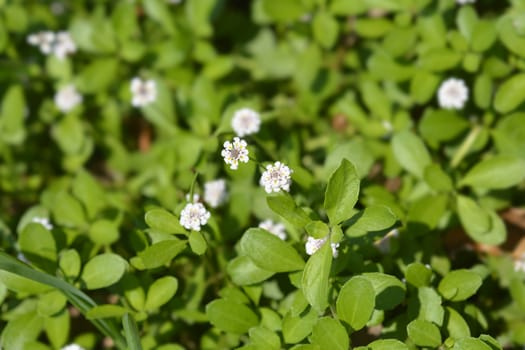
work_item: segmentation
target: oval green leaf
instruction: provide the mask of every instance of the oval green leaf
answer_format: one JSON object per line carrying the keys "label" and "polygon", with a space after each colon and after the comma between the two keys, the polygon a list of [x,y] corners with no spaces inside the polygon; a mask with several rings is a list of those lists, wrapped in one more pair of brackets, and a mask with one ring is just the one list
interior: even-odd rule
{"label": "oval green leaf", "polygon": [[127,265],[126,261],[118,255],[109,253],[96,256],[87,262],[82,272],[81,278],[87,289],[97,289],[106,287],[118,282],[125,272]]}
{"label": "oval green leaf", "polygon": [[213,301],[206,306],[206,314],[210,322],[216,327],[224,331],[241,334],[248,332],[249,329],[257,325],[259,321],[257,316],[248,306],[228,300],[218,299]]}
{"label": "oval green leaf", "polygon": [[370,318],[374,310],[375,304],[375,293],[372,284],[366,279],[357,275],[345,283],[341,289],[336,302],[336,308],[339,319],[340,319],[348,323],[354,331],[358,330],[364,327]]}

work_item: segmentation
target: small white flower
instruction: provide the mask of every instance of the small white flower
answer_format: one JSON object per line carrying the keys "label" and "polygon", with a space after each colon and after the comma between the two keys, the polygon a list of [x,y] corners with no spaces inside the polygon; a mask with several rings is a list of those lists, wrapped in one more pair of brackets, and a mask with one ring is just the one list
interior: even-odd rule
{"label": "small white flower", "polygon": [[155,101],[157,94],[156,84],[154,80],[143,80],[137,77],[132,79],[130,89],[132,93],[132,106],[138,107],[145,106]]}
{"label": "small white flower", "polygon": [[69,111],[82,102],[82,97],[76,90],[74,85],[70,84],[60,89],[55,95],[54,100],[56,107],[63,112],[67,112]]}
{"label": "small white flower", "polygon": [[85,349],[80,346],[76,344],[69,344],[71,345],[67,345],[61,348],[61,350],[83,350]]}
{"label": "small white flower", "polygon": [[272,220],[268,219],[263,221],[257,226],[266,230],[274,235],[278,237],[282,240],[286,240],[287,236],[285,229],[285,226],[281,223],[274,223]]}
{"label": "small white flower", "polygon": [[394,230],[389,231],[386,235],[374,243],[376,247],[381,253],[386,254],[390,252],[391,248],[391,239],[394,237],[398,237],[400,232],[396,229],[392,229]]}
{"label": "small white flower", "polygon": [[290,190],[291,180],[291,175],[293,171],[285,165],[279,162],[276,162],[272,165],[267,165],[266,169],[263,173],[260,180],[260,184],[264,187],[267,193],[276,192],[283,190],[288,192]]}
{"label": "small white flower", "polygon": [[[328,238],[329,237],[326,237],[318,239],[314,238],[315,237],[308,236],[307,241],[305,244],[305,248],[306,252],[308,255],[312,255],[323,246],[326,242]],[[334,258],[338,258],[338,249],[340,245],[339,243],[331,243],[332,254]]]}
{"label": "small white flower", "polygon": [[247,108],[242,108],[234,113],[231,124],[234,131],[239,137],[256,133],[259,131],[261,122],[259,114],[255,111],[251,109]]}
{"label": "small white flower", "polygon": [[185,229],[199,231],[201,230],[201,226],[205,225],[211,216],[202,203],[188,203],[181,212],[180,217],[180,223]]}
{"label": "small white flower", "polygon": [[461,5],[467,4],[469,3],[473,3],[476,1],[474,0],[456,0],[457,3]]}
{"label": "small white flower", "polygon": [[523,253],[520,257],[519,259],[514,262],[514,270],[517,272],[521,272],[525,273],[525,253]]}
{"label": "small white flower", "polygon": [[249,152],[247,148],[247,143],[242,139],[235,137],[232,142],[226,141],[223,146],[224,148],[221,153],[221,155],[224,159],[227,164],[229,164],[231,169],[236,170],[239,162],[247,163],[249,160],[248,156]]}
{"label": "small white flower", "polygon": [[191,202],[190,199],[190,195],[188,192],[185,197],[185,198],[187,202],[196,203],[200,201],[200,195],[196,193],[193,194],[193,197]]}
{"label": "small white flower", "polygon": [[224,203],[227,197],[226,184],[226,180],[222,179],[212,181],[204,183],[204,201],[209,204],[213,209]]}
{"label": "small white flower", "polygon": [[50,222],[48,218],[42,217],[33,217],[31,221],[32,222],[37,223],[43,226],[47,229],[49,230],[53,229],[53,225]]}
{"label": "small white flower", "polygon": [[48,31],[41,31],[30,35],[26,38],[29,44],[34,46],[38,46],[41,52],[47,55],[51,53],[53,49],[55,41],[55,33]]}
{"label": "small white flower", "polygon": [[62,60],[69,54],[76,52],[76,45],[73,40],[69,33],[64,31],[61,31],[56,34],[54,45],[53,53],[58,59]]}
{"label": "small white flower", "polygon": [[463,108],[465,104],[468,99],[468,88],[463,80],[454,78],[449,78],[441,84],[438,90],[438,100],[440,107],[447,109],[459,109]]}

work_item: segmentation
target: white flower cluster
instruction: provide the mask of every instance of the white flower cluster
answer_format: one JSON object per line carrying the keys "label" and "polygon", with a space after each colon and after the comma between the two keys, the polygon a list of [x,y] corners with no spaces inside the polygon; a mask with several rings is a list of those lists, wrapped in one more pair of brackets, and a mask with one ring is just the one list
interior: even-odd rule
{"label": "white flower cluster", "polygon": [[261,175],[260,183],[264,188],[267,193],[278,192],[282,190],[289,192],[290,188],[291,180],[291,175],[293,171],[287,166],[279,162],[275,162],[272,166],[272,164],[266,166],[266,171]]}
{"label": "white flower cluster", "polygon": [[73,84],[68,85],[63,87],[55,94],[54,99],[55,104],[60,111],[66,113],[82,102],[82,95],[80,95]]}
{"label": "white flower cluster", "polygon": [[227,164],[229,164],[231,169],[236,170],[238,167],[239,162],[247,163],[249,161],[247,145],[246,141],[237,137],[235,137],[232,142],[228,141],[224,142],[223,146],[224,148],[221,153],[222,156]]}
{"label": "white flower cluster", "polygon": [[32,222],[37,223],[43,226],[47,229],[49,230],[53,229],[53,225],[50,222],[48,218],[44,217],[33,217],[31,221]]}
{"label": "white flower cluster", "polygon": [[28,44],[39,47],[40,51],[44,54],[48,55],[53,54],[62,61],[66,56],[75,52],[77,48],[75,43],[68,32],[62,31],[55,33],[51,31],[42,31],[32,34],[27,37]]}
{"label": "white flower cluster", "polygon": [[60,349],[63,350],[83,350],[85,349],[80,346],[76,344],[69,344],[71,345],[67,345]]}
{"label": "white flower cluster", "polygon": [[285,229],[285,226],[281,223],[274,223],[272,220],[268,219],[263,221],[257,226],[260,228],[264,229],[274,235],[278,237],[282,240],[286,240],[287,236]]}
{"label": "white flower cluster", "polygon": [[[312,255],[317,251],[327,242],[328,238],[329,237],[326,237],[318,239],[314,238],[315,237],[308,236],[305,244],[305,248],[306,252],[308,255]],[[331,243],[332,254],[334,258],[338,258],[338,249],[340,244],[338,243]]]}
{"label": "white flower cluster", "polygon": [[206,225],[211,215],[206,209],[202,203],[188,203],[181,212],[179,221],[182,226],[188,230],[200,231],[202,226]]}
{"label": "white flower cluster", "polygon": [[156,84],[154,80],[143,80],[137,77],[132,79],[130,88],[132,95],[132,105],[135,107],[142,107],[148,105],[156,100],[157,94]]}
{"label": "white flower cluster", "polygon": [[441,84],[438,90],[438,100],[440,107],[447,109],[459,109],[463,108],[468,99],[468,88],[463,80],[455,78],[449,78]]}
{"label": "white flower cluster", "polygon": [[224,179],[217,179],[217,180],[206,182],[204,185],[204,201],[209,204],[213,208],[217,207],[226,201],[227,197],[226,182]]}
{"label": "white flower cluster", "polygon": [[232,127],[237,136],[242,137],[246,135],[250,135],[259,132],[261,122],[259,114],[255,111],[251,109],[247,108],[243,108],[236,111],[232,119]]}

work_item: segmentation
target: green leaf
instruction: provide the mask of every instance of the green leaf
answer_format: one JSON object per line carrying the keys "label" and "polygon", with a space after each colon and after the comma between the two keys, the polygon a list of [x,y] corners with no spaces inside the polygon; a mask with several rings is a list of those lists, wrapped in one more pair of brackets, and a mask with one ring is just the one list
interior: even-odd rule
{"label": "green leaf", "polygon": [[499,155],[483,160],[470,169],[460,182],[460,185],[466,185],[477,188],[488,189],[503,189],[517,185],[525,179],[525,160],[517,157],[503,155]]}
{"label": "green leaf", "polygon": [[430,108],[425,110],[423,117],[420,122],[418,128],[421,135],[431,146],[436,146],[443,142],[445,142],[453,140],[462,134],[469,128],[470,124],[465,117],[452,110],[437,109],[435,110]]}
{"label": "green leaf", "polygon": [[395,224],[397,219],[395,215],[388,207],[381,205],[370,205],[350,219],[351,225],[345,232],[346,235],[352,237],[357,237],[362,236],[370,232],[375,232],[385,230],[391,227]]}
{"label": "green leaf", "polygon": [[302,5],[300,0],[277,1],[269,0],[261,0],[264,11],[270,18],[277,22],[285,23],[297,20],[302,14],[303,16],[305,10]]}
{"label": "green leaf", "polygon": [[8,322],[3,331],[0,340],[0,345],[6,349],[26,349],[25,344],[31,341],[36,340],[42,328],[44,319],[33,312],[32,312],[22,315]]}
{"label": "green leaf", "polygon": [[355,205],[358,199],[360,183],[359,177],[353,165],[348,160],[343,159],[340,165],[332,175],[328,181],[327,189],[325,193],[324,206],[331,223],[336,224],[348,219],[352,214],[354,205]]}
{"label": "green leaf", "polygon": [[70,326],[70,316],[68,310],[63,310],[60,314],[47,318],[44,323],[44,327],[45,333],[51,344],[55,348],[60,348],[64,346],[69,336]]}
{"label": "green leaf", "polygon": [[502,154],[513,155],[525,159],[525,113],[518,112],[504,117],[499,120],[496,128],[492,130],[493,139],[499,152]]}
{"label": "green leaf", "polygon": [[421,179],[424,174],[424,170],[431,162],[430,156],[424,144],[419,137],[409,131],[402,131],[395,134],[392,140],[392,150],[396,159],[405,170]]}
{"label": "green leaf", "polygon": [[145,310],[152,310],[156,309],[165,304],[174,296],[177,291],[178,287],[178,282],[176,278],[171,276],[166,276],[156,280],[149,288],[146,299],[145,304]]}
{"label": "green leaf", "polygon": [[512,111],[522,104],[525,100],[525,74],[517,74],[512,76],[502,84],[499,87],[496,93],[494,100],[494,108],[500,113],[507,113]]}
{"label": "green leaf", "polygon": [[329,278],[332,260],[332,250],[330,244],[325,244],[309,258],[304,269],[302,277],[301,288],[306,299],[317,311],[321,312],[325,310],[328,305]]}
{"label": "green leaf", "polygon": [[59,266],[61,270],[67,278],[72,279],[76,279],[80,273],[81,267],[81,260],[80,256],[77,251],[72,249],[62,251],[60,255]]}
{"label": "green leaf", "polygon": [[251,343],[257,346],[259,349],[278,350],[281,348],[281,344],[279,336],[274,332],[262,326],[257,326],[259,327],[254,327],[249,330],[249,334]]}
{"label": "green leaf", "polygon": [[72,191],[75,197],[81,201],[89,218],[94,218],[106,205],[106,198],[104,190],[102,187],[87,171],[81,170],[77,174],[72,184]]}
{"label": "green leaf", "polygon": [[67,303],[67,299],[64,294],[57,290],[53,290],[46,293],[40,295],[38,300],[37,309],[39,315],[44,316],[52,316],[58,313],[64,309]]}
{"label": "green leaf", "polygon": [[36,223],[27,224],[20,234],[18,241],[19,246],[26,258],[34,264],[44,269],[52,271],[56,265],[57,255],[57,250],[55,241],[52,233],[41,225]]}
{"label": "green leaf", "polygon": [[399,304],[404,300],[406,287],[400,280],[393,276],[386,274],[376,272],[372,273],[365,273],[361,276],[368,280],[372,285],[374,289],[375,301],[375,308],[379,310],[390,310]]}
{"label": "green leaf", "polygon": [[413,77],[410,84],[410,94],[415,103],[423,104],[429,101],[433,97],[440,80],[439,76],[426,71],[427,70],[423,70],[416,72]]}
{"label": "green leaf", "polygon": [[300,315],[294,316],[290,311],[285,315],[282,322],[282,331],[285,343],[289,344],[293,344],[301,342],[305,338],[311,333],[314,326],[317,321],[318,317],[318,312],[312,308],[301,317]]}
{"label": "green leaf", "polygon": [[354,331],[356,331],[364,327],[369,320],[374,310],[375,304],[375,292],[373,286],[365,277],[355,276],[346,282],[341,289],[336,302],[336,307],[338,318],[344,321],[350,325]]}
{"label": "green leaf", "polygon": [[274,235],[260,228],[251,228],[245,232],[240,242],[242,251],[260,268],[272,272],[284,272],[300,270],[304,267],[304,261],[294,248]]}
{"label": "green leaf", "polygon": [[410,264],[406,267],[405,274],[406,281],[416,287],[423,287],[428,285],[430,281],[432,274],[431,270],[421,263],[416,262]]}
{"label": "green leaf", "polygon": [[125,260],[118,255],[110,253],[97,255],[86,263],[81,274],[81,278],[88,290],[97,289],[109,286],[120,280],[126,270],[127,264]]}
{"label": "green leaf", "polygon": [[206,305],[206,314],[212,325],[224,331],[241,334],[246,333],[252,327],[258,325],[259,321],[257,316],[248,306],[228,300],[221,299],[217,299]]}
{"label": "green leaf", "polygon": [[423,233],[436,227],[447,210],[449,200],[447,194],[440,194],[436,195],[427,195],[420,198],[411,204],[408,214],[407,219],[410,224],[414,225],[415,229]]}
{"label": "green leaf", "polygon": [[373,343],[368,344],[368,349],[373,350],[407,350],[409,349],[407,345],[395,339],[381,339],[383,340],[378,340],[371,342]]}
{"label": "green leaf", "polygon": [[492,350],[492,348],[484,342],[481,340],[475,338],[469,337],[465,337],[467,338],[458,339],[454,344],[454,345],[451,350]]}
{"label": "green leaf", "polygon": [[275,273],[259,268],[248,256],[238,256],[232,260],[228,263],[227,268],[228,273],[231,277],[234,283],[241,286],[246,285],[255,284],[264,281],[270,277]]}
{"label": "green leaf", "polygon": [[449,175],[437,164],[431,164],[425,168],[424,173],[424,179],[427,184],[433,189],[437,191],[449,192],[453,190],[454,186],[452,181]]}
{"label": "green leaf", "polygon": [[430,287],[419,287],[418,290],[418,294],[419,312],[417,318],[431,322],[441,326],[443,323],[445,312],[444,308],[442,306],[442,299],[435,289]]}
{"label": "green leaf", "polygon": [[97,319],[109,318],[116,317],[120,318],[127,312],[126,308],[118,305],[108,304],[103,304],[105,305],[100,305],[92,308],[86,313],[86,317],[88,320]]}
{"label": "green leaf", "polygon": [[408,324],[407,328],[407,332],[409,337],[416,345],[426,347],[438,347],[441,343],[441,335],[439,330],[437,326],[430,322],[423,320],[414,320]]}
{"label": "green leaf", "polygon": [[152,269],[163,265],[171,261],[172,259],[186,248],[187,242],[182,240],[175,239],[171,240],[172,239],[158,242],[150,246],[143,251],[138,254],[143,264],[145,269]]}
{"label": "green leaf", "polygon": [[313,221],[304,227],[309,236],[311,236],[318,239],[326,237],[329,233],[330,229],[328,225],[321,221]]}
{"label": "green leaf", "polygon": [[311,221],[305,211],[297,206],[292,197],[288,194],[283,193],[273,196],[266,197],[267,203],[270,209],[297,228],[303,228]]}
{"label": "green leaf", "polygon": [[52,205],[51,209],[54,219],[57,223],[63,226],[70,227],[81,227],[86,224],[85,215],[81,203],[75,198],[65,191],[61,191],[55,195],[53,206]]}
{"label": "green leaf", "polygon": [[391,21],[385,18],[368,18],[360,17],[356,19],[354,26],[355,31],[362,37],[371,38],[377,38],[383,36],[392,30],[393,25]]}
{"label": "green leaf", "polygon": [[509,14],[510,15],[501,16],[497,24],[497,29],[499,36],[500,40],[509,51],[525,59],[525,38],[518,32],[513,16]]}
{"label": "green leaf", "polygon": [[418,66],[429,71],[434,72],[441,72],[449,70],[457,66],[461,60],[462,56],[461,54],[450,49],[442,48],[437,48],[426,51],[423,55],[419,55]]}
{"label": "green leaf", "polygon": [[523,312],[525,312],[525,285],[522,280],[517,279],[513,279],[510,284],[510,286],[509,290],[513,300],[514,300],[521,310]]}
{"label": "green leaf", "polygon": [[186,233],[186,231],[180,224],[178,218],[166,210],[158,208],[147,211],[145,215],[145,221],[149,227],[164,233]]}
{"label": "green leaf", "polygon": [[452,301],[459,301],[466,300],[477,292],[482,283],[481,277],[476,273],[472,271],[464,269],[450,271],[440,282],[438,288],[439,293],[445,298]]}
{"label": "green leaf", "polygon": [[20,144],[25,138],[26,133],[24,125],[25,115],[25,105],[26,103],[22,87],[18,85],[13,85],[8,89],[3,98],[0,113],[0,138],[10,144]]}
{"label": "green leaf", "polygon": [[495,245],[501,244],[506,240],[507,234],[505,226],[498,214],[492,211],[488,211],[481,207],[473,200],[464,196],[457,196],[457,209],[460,220],[468,235],[478,242],[486,244]]}
{"label": "green leaf", "polygon": [[77,86],[80,92],[87,93],[96,93],[107,89],[115,80],[119,63],[115,58],[100,58],[94,60],[81,71],[77,78],[76,86]]}
{"label": "green leaf", "polygon": [[472,34],[471,43],[472,50],[476,52],[483,52],[489,49],[493,45],[497,38],[497,34],[496,27],[494,22],[490,20],[484,20],[484,19],[477,22],[475,26]]}
{"label": "green leaf", "polygon": [[338,23],[335,18],[326,12],[318,12],[314,17],[312,24],[313,31],[313,35],[317,42],[324,48],[328,49],[332,47],[335,43],[337,39],[339,30]]}
{"label": "green leaf", "polygon": [[323,317],[318,320],[313,329],[312,334],[310,337],[310,343],[318,345],[321,349],[340,350],[345,350],[349,349],[349,337],[344,326],[337,320],[331,317]]}
{"label": "green leaf", "polygon": [[202,233],[198,231],[192,231],[189,236],[189,241],[190,247],[195,254],[200,255],[204,254],[207,248],[207,243]]}
{"label": "green leaf", "polygon": [[457,14],[456,22],[459,30],[463,36],[469,40],[471,39],[476,25],[479,19],[477,14],[473,7],[468,5],[466,6],[461,6]]}
{"label": "green leaf", "polygon": [[127,348],[130,350],[142,350],[142,347],[138,330],[137,325],[132,315],[127,313],[123,316],[122,321]]}
{"label": "green leaf", "polygon": [[104,245],[109,245],[115,242],[119,239],[119,235],[118,224],[114,222],[107,220],[98,220],[93,223],[89,230],[89,235],[93,242],[97,244]]}

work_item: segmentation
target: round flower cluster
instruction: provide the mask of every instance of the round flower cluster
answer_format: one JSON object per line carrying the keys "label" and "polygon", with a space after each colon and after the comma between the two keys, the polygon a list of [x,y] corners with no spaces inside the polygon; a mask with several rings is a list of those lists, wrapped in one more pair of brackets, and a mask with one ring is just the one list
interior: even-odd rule
{"label": "round flower cluster", "polygon": [[239,162],[247,163],[249,161],[247,145],[246,141],[237,137],[235,137],[232,142],[228,141],[224,142],[223,146],[224,148],[221,153],[222,156],[227,164],[229,164],[232,170],[237,170]]}
{"label": "round flower cluster", "polygon": [[58,91],[55,95],[54,100],[55,104],[60,111],[66,113],[82,102],[82,97],[77,91],[74,85],[69,84]]}
{"label": "round flower cluster", "polygon": [[53,53],[58,59],[63,60],[66,56],[75,52],[77,48],[76,45],[68,32],[64,31],[59,32],[55,33],[51,31],[42,31],[32,34],[27,37],[28,44],[39,47],[40,51],[44,54],[48,55]]}
{"label": "round flower cluster", "polygon": [[274,235],[278,237],[282,240],[286,240],[287,236],[285,229],[285,226],[281,223],[274,223],[272,220],[268,219],[261,222],[258,227],[264,229]]}
{"label": "round flower cluster", "polygon": [[217,207],[226,201],[227,196],[226,185],[226,180],[222,179],[212,181],[204,183],[204,201],[209,204],[213,208]]}
{"label": "round flower cluster", "polygon": [[132,105],[135,107],[142,107],[148,105],[156,100],[157,93],[156,84],[154,80],[143,80],[137,77],[132,79],[130,88],[132,95]]}
{"label": "round flower cluster", "polygon": [[459,109],[463,108],[465,104],[468,99],[468,89],[464,81],[460,79],[453,78],[449,78],[441,84],[438,90],[438,100],[440,107],[447,109]]}
{"label": "round flower cluster", "polygon": [[[314,238],[315,237],[308,236],[307,240],[305,244],[305,248],[306,252],[308,255],[312,255],[322,247],[326,242],[328,238],[329,237],[326,237],[318,239]],[[331,243],[332,254],[334,258],[337,258],[338,254],[339,243]]]}
{"label": "round flower cluster", "polygon": [[287,166],[279,162],[275,162],[272,166],[272,164],[266,166],[266,171],[261,175],[260,183],[264,188],[267,193],[278,192],[282,190],[289,192],[290,188],[291,180],[291,175],[293,171]]}
{"label": "round flower cluster", "polygon": [[232,127],[235,133],[240,137],[241,137],[259,132],[261,122],[259,114],[255,111],[251,109],[247,108],[243,108],[236,111],[232,119]]}
{"label": "round flower cluster", "polygon": [[181,212],[179,221],[182,226],[187,229],[190,230],[200,231],[202,226],[206,225],[211,215],[206,209],[202,203],[188,203]]}

